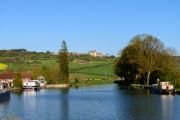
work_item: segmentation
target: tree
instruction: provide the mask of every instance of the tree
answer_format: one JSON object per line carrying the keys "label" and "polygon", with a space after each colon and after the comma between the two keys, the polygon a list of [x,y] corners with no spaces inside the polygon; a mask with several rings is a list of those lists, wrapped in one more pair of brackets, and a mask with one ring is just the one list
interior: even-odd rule
{"label": "tree", "polygon": [[39,66],[34,66],[32,70],[32,79],[38,79],[38,78],[41,74],[41,67]]}
{"label": "tree", "polygon": [[67,83],[65,84],[69,83],[69,65],[68,54],[67,45],[65,41],[62,41],[61,48],[59,52],[58,58],[59,68],[59,79],[61,83]]}
{"label": "tree", "polygon": [[140,69],[142,69],[142,73],[145,74],[146,74],[146,81],[147,86],[149,83],[151,73],[153,72],[161,69],[160,62],[161,62],[161,58],[163,54],[164,50],[164,46],[157,38],[150,35],[137,35],[132,41],[132,45],[133,43],[138,41],[138,46],[136,46],[138,50],[138,53],[135,57],[135,58],[133,62],[139,65]]}
{"label": "tree", "polygon": [[[175,68],[175,63],[172,56],[173,55],[172,53],[174,52],[168,52],[172,50],[167,49],[169,48],[164,47],[164,45],[160,40],[155,37],[151,35],[144,34],[142,35],[138,35],[133,38],[130,42],[128,46],[121,52],[121,56],[120,56],[115,64],[115,73],[119,76],[125,76],[126,79],[130,78],[132,83],[133,82],[138,79],[141,79],[141,81],[146,82],[146,85],[149,85],[151,74],[153,77],[156,75],[156,76],[161,74],[156,74],[158,73],[167,73],[171,71]],[[152,74],[153,72],[154,74],[153,76]],[[144,79],[145,77],[145,80],[142,79]],[[133,79],[134,81],[131,80]]]}
{"label": "tree", "polygon": [[43,66],[42,69],[42,75],[46,78],[47,84],[55,84],[59,83],[59,67],[58,66],[51,68],[49,68],[45,66]]}
{"label": "tree", "polygon": [[17,73],[15,78],[13,82],[14,86],[15,87],[22,88],[22,77],[20,73]]}

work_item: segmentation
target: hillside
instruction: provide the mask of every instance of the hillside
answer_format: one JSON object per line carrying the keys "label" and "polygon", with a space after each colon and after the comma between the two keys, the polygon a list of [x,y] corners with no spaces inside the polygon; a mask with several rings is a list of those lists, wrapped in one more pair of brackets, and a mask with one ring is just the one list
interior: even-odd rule
{"label": "hillside", "polygon": [[[108,80],[111,79],[111,80],[116,78],[117,77],[113,74],[113,70],[112,66],[114,58],[94,57],[90,56],[86,54],[75,55],[73,54],[69,54],[69,58],[70,62],[69,64],[70,74],[70,79],[72,80],[76,79],[83,80],[100,80],[104,79]],[[8,65],[8,70],[12,70],[16,72],[21,71],[33,71],[38,68],[42,69],[44,68],[53,69],[57,67],[58,66],[57,59],[56,60],[57,56],[58,55],[50,54],[50,52],[42,53],[44,52],[37,53],[39,52],[30,52],[23,49],[19,49],[15,50],[0,50],[1,55],[0,58],[0,63],[4,63],[4,64]]]}

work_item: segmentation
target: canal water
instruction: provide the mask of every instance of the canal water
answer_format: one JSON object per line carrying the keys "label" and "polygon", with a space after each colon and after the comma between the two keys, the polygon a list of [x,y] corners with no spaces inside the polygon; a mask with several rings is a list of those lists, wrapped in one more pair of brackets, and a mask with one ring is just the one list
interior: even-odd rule
{"label": "canal water", "polygon": [[32,91],[28,91],[20,93],[11,93],[11,97],[9,101],[3,102],[0,103],[0,118],[3,118],[5,116],[16,116],[24,120],[180,120],[180,96],[176,95],[175,96],[169,95],[159,95],[151,94],[147,91],[143,91],[141,90],[137,91],[122,89],[116,85],[103,85],[99,86],[93,86],[78,88],[72,88],[68,90],[66,89],[47,89],[36,92]]}

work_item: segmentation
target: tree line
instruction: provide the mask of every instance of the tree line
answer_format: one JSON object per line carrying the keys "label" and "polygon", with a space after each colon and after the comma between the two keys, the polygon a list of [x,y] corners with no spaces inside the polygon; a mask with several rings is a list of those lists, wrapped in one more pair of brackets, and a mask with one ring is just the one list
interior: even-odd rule
{"label": "tree line", "polygon": [[157,82],[157,78],[163,81],[173,81],[178,80],[179,74],[177,70],[177,63],[174,58],[176,54],[175,50],[171,48],[167,48],[158,38],[148,34],[142,34],[134,37],[124,49],[119,53],[119,57],[117,57],[117,58],[114,65],[114,73],[125,80],[125,82],[129,84],[133,83],[144,84],[149,85]]}

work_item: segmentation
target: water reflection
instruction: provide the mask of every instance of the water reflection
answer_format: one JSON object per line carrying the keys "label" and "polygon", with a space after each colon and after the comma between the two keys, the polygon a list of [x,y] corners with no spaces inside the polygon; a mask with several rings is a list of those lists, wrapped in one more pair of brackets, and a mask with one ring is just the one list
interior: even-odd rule
{"label": "water reflection", "polygon": [[31,96],[36,96],[37,95],[37,91],[32,91],[34,90],[30,91],[24,91],[23,93],[24,97]]}
{"label": "water reflection", "polygon": [[0,110],[2,110],[2,111],[6,109],[9,105],[10,99],[5,100],[7,101],[1,101],[0,104]]}
{"label": "water reflection", "polygon": [[142,120],[140,119],[147,120],[162,120],[160,119],[167,120],[171,120],[173,119],[174,111],[173,112],[174,104],[174,96],[170,95],[162,95],[150,94],[148,90],[135,90],[129,91],[131,90],[124,89],[117,87],[117,90],[120,92],[116,92],[117,100],[119,100],[117,103],[117,114],[119,115],[118,119],[125,119]]}
{"label": "water reflection", "polygon": [[6,101],[0,101],[0,118],[4,115],[3,112],[4,111],[9,107],[10,97],[9,98],[9,99],[4,100]]}
{"label": "water reflection", "polygon": [[36,91],[26,91],[18,93],[11,93],[11,100],[4,103],[0,103],[0,116],[4,114],[12,113],[20,117],[24,120],[47,120],[45,119],[52,120],[82,120],[80,119],[89,120],[176,120],[180,119],[180,115],[178,114],[180,111],[180,107],[178,106],[180,103],[180,96],[174,96],[160,95],[150,94],[146,91],[136,91],[132,90],[122,89],[114,85],[108,85],[104,86],[95,86],[85,87],[77,89],[73,88],[74,89],[47,89],[40,91],[34,92]]}
{"label": "water reflection", "polygon": [[161,109],[160,114],[161,112],[161,118],[165,120],[166,119],[172,120],[171,119],[173,118],[173,114],[174,102],[174,96],[170,95],[163,95],[159,96],[161,97],[161,103],[160,101],[161,105]]}
{"label": "water reflection", "polygon": [[62,89],[61,92],[60,105],[61,105],[60,108],[61,112],[59,113],[62,114],[60,119],[65,120],[69,120],[69,89]]}

